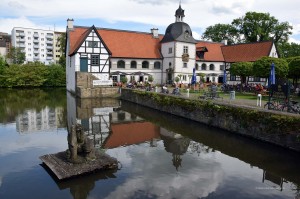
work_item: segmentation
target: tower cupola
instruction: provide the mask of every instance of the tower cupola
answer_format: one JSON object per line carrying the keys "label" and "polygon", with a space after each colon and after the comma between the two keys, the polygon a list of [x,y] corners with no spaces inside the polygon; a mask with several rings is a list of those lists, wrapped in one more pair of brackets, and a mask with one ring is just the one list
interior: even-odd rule
{"label": "tower cupola", "polygon": [[176,20],[176,22],[183,22],[184,16],[185,18],[184,11],[181,7],[181,5],[178,6],[180,7],[176,10],[175,14]]}

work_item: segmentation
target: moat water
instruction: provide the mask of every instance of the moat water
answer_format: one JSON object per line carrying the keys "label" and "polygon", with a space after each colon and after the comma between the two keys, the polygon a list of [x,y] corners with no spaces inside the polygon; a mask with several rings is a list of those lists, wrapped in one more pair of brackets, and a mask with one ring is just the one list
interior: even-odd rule
{"label": "moat water", "polygon": [[[85,199],[108,198],[116,199],[123,198],[176,198],[180,199],[191,198],[292,198],[300,199],[300,161],[299,154],[282,148],[231,133],[130,103],[113,99],[95,100],[82,100],[76,99],[67,93],[65,89],[29,90],[0,89],[0,199],[7,199],[54,199]],[[81,124],[89,138],[93,139],[95,149],[118,159],[119,163],[119,169],[99,172],[76,178],[63,181],[58,181],[43,165],[39,157],[43,155],[64,151],[68,149],[68,127],[75,123]]]}

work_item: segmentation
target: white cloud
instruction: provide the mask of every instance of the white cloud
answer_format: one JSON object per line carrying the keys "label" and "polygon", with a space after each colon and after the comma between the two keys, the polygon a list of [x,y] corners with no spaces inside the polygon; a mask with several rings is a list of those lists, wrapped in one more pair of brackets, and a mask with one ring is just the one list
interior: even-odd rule
{"label": "white cloud", "polygon": [[[12,29],[15,27],[22,27],[39,29],[43,29],[47,30],[49,29],[53,30],[55,26],[51,25],[51,26],[44,24],[37,24],[31,20],[26,17],[22,16],[21,17],[15,18],[0,18],[0,30],[1,32],[5,32],[11,34]],[[62,31],[66,28],[62,27],[56,27],[56,30],[58,31]]]}
{"label": "white cloud", "polygon": [[[130,22],[135,22],[152,26],[166,27],[175,21],[174,15],[180,1],[172,0],[161,1],[155,0],[120,0],[116,1],[102,0],[88,0],[83,9],[83,4],[81,0],[67,0],[63,1],[59,0],[26,0],[26,4],[21,1],[2,0],[0,10],[0,31],[10,32],[13,26],[30,26],[48,28],[52,28],[54,24],[59,25],[59,29],[64,30],[67,18],[72,18],[75,20],[74,24],[80,20],[99,19],[99,23],[95,26],[103,27],[100,22],[104,20],[108,23],[125,22],[129,24],[127,29],[134,31],[136,27],[130,26]],[[257,0],[250,0],[246,1],[242,0],[217,0],[213,1],[209,0],[182,0],[182,7],[185,11],[186,18],[185,21],[190,25],[192,29],[200,29],[205,30],[208,26],[220,23],[231,23],[233,19],[241,17],[248,11],[267,12],[276,18],[281,22],[287,21],[293,24],[300,24],[300,15],[297,13],[300,6],[300,1],[291,0],[281,1],[275,1],[267,0],[263,1]],[[94,25],[87,22],[85,25],[88,26]],[[140,30],[144,32],[149,30]],[[295,28],[299,31],[300,28]]]}

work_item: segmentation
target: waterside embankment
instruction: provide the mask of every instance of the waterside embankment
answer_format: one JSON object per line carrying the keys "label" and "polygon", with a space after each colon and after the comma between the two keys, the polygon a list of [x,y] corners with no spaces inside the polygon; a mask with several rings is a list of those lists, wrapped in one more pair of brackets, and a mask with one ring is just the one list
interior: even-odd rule
{"label": "waterside embankment", "polygon": [[257,139],[263,141],[281,146],[295,151],[300,152],[300,115],[286,113],[259,109],[253,107],[231,104],[226,104],[219,101],[195,100],[188,99],[165,94],[128,89],[122,89],[121,95],[121,99],[175,115],[206,124],[210,126],[220,128],[228,131]]}

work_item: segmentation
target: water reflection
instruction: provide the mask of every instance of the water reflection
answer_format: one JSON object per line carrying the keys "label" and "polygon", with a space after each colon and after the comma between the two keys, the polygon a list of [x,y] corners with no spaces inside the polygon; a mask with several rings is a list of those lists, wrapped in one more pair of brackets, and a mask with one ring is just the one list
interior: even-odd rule
{"label": "water reflection", "polygon": [[[34,92],[20,92],[21,99],[13,92],[4,91],[5,95],[0,92],[0,161],[0,194],[0,198],[68,198],[78,199],[105,198],[271,198],[294,198],[299,196],[300,175],[299,171],[300,165],[299,155],[268,144],[255,141],[178,117],[163,113],[127,102],[110,99],[98,100],[84,100],[76,99],[69,94],[65,100],[66,93],[38,91]],[[75,124],[80,124],[85,135],[92,139],[95,150],[105,153],[120,160],[120,169],[94,173],[90,175],[64,181],[53,180],[40,164],[39,156],[66,150],[68,146],[67,139],[68,131],[66,123],[70,127]],[[40,115],[32,118],[41,118],[44,113],[50,114],[52,118],[50,123],[40,130],[34,125],[30,127],[17,127],[17,119],[21,121],[24,115]],[[53,132],[51,127],[55,122],[59,133],[48,133]],[[38,124],[39,120],[32,119]]]}
{"label": "water reflection", "polygon": [[55,131],[59,128],[61,128],[64,124],[64,115],[64,111],[63,107],[58,107],[52,108],[47,106],[38,112],[36,109],[25,110],[20,114],[16,117],[16,128],[18,132],[22,134],[25,133],[29,133],[47,131]]}

